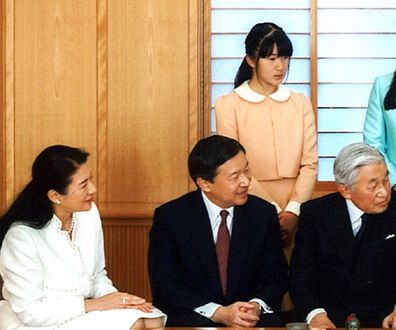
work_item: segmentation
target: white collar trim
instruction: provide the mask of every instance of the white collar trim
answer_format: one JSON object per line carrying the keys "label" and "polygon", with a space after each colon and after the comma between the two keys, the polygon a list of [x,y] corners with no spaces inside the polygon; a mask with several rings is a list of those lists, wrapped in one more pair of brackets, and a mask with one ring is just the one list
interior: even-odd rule
{"label": "white collar trim", "polygon": [[[249,102],[255,103],[259,103],[265,100],[266,99],[267,95],[260,94],[254,91],[248,84],[249,80],[247,80],[242,84],[238,87],[234,89],[235,93],[236,93],[243,99]],[[275,92],[267,96],[276,101],[281,102],[285,101],[290,97],[290,93],[289,89],[280,84]]]}

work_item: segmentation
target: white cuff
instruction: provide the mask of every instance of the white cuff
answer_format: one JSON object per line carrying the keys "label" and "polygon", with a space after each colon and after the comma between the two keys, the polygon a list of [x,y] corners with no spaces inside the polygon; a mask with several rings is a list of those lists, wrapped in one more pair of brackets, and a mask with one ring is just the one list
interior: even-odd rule
{"label": "white cuff", "polygon": [[317,308],[313,310],[307,315],[306,320],[307,323],[310,324],[313,318],[317,315],[321,313],[325,313],[327,316],[327,311],[326,313],[325,309],[321,308]]}
{"label": "white cuff", "polygon": [[211,302],[209,303],[198,307],[194,309],[194,311],[203,316],[207,318],[211,319],[216,310],[220,307],[221,307],[221,305]]}
{"label": "white cuff", "polygon": [[278,204],[274,201],[270,203],[275,206],[277,213],[278,215],[281,211],[282,213],[282,210]]}
{"label": "white cuff", "polygon": [[300,209],[301,203],[300,203],[296,201],[289,201],[289,202],[286,207],[285,210],[286,211],[293,213],[298,216],[300,215]]}
{"label": "white cuff", "polygon": [[254,298],[249,301],[250,302],[255,302],[259,304],[261,308],[261,314],[267,314],[274,313],[272,309],[262,300],[258,298]]}

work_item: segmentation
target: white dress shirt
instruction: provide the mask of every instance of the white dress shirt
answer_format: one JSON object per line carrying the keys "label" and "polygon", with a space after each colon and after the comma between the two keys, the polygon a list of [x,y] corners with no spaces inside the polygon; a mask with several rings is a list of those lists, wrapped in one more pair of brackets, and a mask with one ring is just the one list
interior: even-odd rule
{"label": "white dress shirt", "polygon": [[[224,209],[211,202],[204,192],[201,191],[204,203],[208,212],[210,222],[212,230],[214,241],[216,244],[218,232],[221,221],[220,212]],[[211,318],[215,312],[222,305],[212,302],[196,308],[195,307],[194,311],[207,318]],[[234,210],[233,206],[224,210],[228,210],[228,215],[226,220],[228,229],[231,237],[232,237],[232,233]],[[274,313],[271,309],[265,302],[258,298],[250,299],[250,302],[255,302],[259,304],[261,308],[262,313]]]}

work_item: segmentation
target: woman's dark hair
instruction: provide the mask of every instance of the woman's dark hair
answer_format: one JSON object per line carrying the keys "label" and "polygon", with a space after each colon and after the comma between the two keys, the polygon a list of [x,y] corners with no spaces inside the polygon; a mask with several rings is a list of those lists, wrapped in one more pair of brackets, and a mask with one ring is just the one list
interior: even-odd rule
{"label": "woman's dark hair", "polygon": [[66,194],[68,185],[70,184],[73,176],[81,164],[85,163],[89,154],[80,149],[62,145],[54,145],[45,149],[38,155],[33,164],[32,169],[32,179],[20,193],[7,211],[0,219],[0,247],[7,231],[12,224],[17,221],[21,222],[31,227],[39,229],[44,227],[53,216],[53,208],[52,203],[47,196],[48,191],[53,189],[61,194]]}
{"label": "woman's dark hair", "polygon": [[396,70],[394,73],[392,82],[388,91],[385,97],[384,102],[384,106],[385,110],[387,110],[396,109]]}
{"label": "woman's dark hair", "polygon": [[[278,50],[278,56],[284,56],[291,57],[293,53],[292,43],[282,28],[273,23],[265,22],[267,23],[259,23],[253,26],[253,27],[248,34],[245,41],[245,54],[248,56],[258,64],[259,59],[268,57],[272,54],[274,46],[276,45]],[[234,84],[235,89],[245,81],[251,79],[252,75],[252,69],[244,58],[235,77]],[[256,65],[256,70],[258,69],[258,65]]]}
{"label": "woman's dark hair", "polygon": [[222,165],[227,161],[235,156],[240,152],[246,153],[244,148],[237,140],[219,135],[214,135],[200,140],[194,147],[189,155],[188,162],[189,173],[195,184],[199,177],[210,182],[213,182],[218,172],[218,167]]}

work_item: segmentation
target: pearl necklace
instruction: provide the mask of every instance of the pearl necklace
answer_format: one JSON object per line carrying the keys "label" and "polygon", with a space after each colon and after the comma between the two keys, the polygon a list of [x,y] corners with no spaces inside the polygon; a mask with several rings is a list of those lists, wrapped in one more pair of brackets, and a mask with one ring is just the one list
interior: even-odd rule
{"label": "pearl necklace", "polygon": [[70,237],[72,233],[75,225],[75,221],[74,217],[71,217],[70,227],[67,231],[67,232]]}

